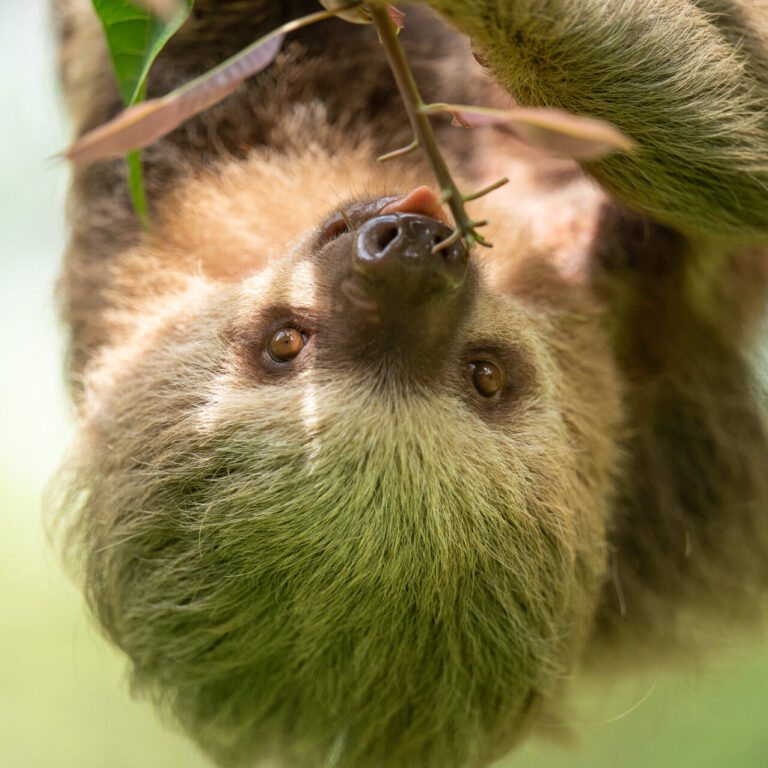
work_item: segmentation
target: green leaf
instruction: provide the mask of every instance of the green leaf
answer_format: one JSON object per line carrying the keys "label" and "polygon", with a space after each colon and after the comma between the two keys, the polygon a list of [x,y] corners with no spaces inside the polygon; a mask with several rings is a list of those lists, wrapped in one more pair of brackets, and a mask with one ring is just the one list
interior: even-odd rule
{"label": "green leaf", "polygon": [[127,107],[140,101],[148,72],[155,59],[167,42],[188,17],[194,0],[180,0],[177,11],[168,21],[151,14],[146,8],[124,0],[92,0],[94,8],[104,28],[108,47],[123,101]]}
{"label": "green leaf", "polygon": [[[92,0],[95,11],[103,26],[110,55],[124,106],[131,106],[144,100],[146,80],[150,67],[167,42],[189,16],[194,0],[180,0],[159,4],[142,2],[141,6],[124,0]],[[131,198],[139,219],[146,225],[147,205],[143,185],[143,178],[140,152],[134,152],[127,157]],[[161,16],[151,13],[149,7],[167,11]]]}

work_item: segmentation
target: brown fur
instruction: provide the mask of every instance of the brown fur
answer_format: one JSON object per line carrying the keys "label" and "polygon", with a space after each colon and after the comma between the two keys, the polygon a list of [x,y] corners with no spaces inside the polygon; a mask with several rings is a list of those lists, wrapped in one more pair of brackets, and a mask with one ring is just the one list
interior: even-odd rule
{"label": "brown fur", "polygon": [[[70,376],[81,422],[78,444],[61,478],[57,525],[65,529],[66,552],[107,635],[130,656],[136,685],[163,706],[224,766],[274,759],[288,766],[446,767],[484,764],[513,745],[559,695],[582,659],[690,643],[703,617],[754,618],[768,574],[766,526],[768,436],[754,353],[765,302],[766,253],[736,244],[730,200],[705,225],[672,207],[664,225],[613,201],[570,162],[541,158],[496,128],[468,134],[441,124],[438,133],[466,187],[510,175],[510,187],[474,205],[477,218],[490,218],[494,251],[474,257],[462,315],[418,375],[366,336],[342,292],[346,239],[317,248],[318,226],[346,200],[374,198],[430,182],[417,155],[384,168],[372,162],[376,154],[411,141],[406,122],[371,28],[331,22],[291,37],[273,66],[218,105],[145,152],[152,227],[143,234],[130,209],[121,161],[75,168],[69,209],[72,232],[59,291],[71,338]],[[197,0],[194,14],[153,68],[149,94],[161,93],[209,67],[282,20],[314,8],[313,3]],[[56,0],[63,82],[78,135],[108,118],[120,107],[98,26],[86,0]],[[464,102],[507,100],[472,62],[467,43],[421,8],[410,8],[403,40],[426,98]],[[503,54],[498,29],[525,30],[527,2],[518,2],[496,21],[483,2],[445,1],[434,5],[475,36],[504,82],[523,94],[573,95],[547,81],[547,51],[566,51],[566,37],[539,42],[540,84],[530,79],[522,32],[512,37],[519,52]],[[646,177],[671,150],[648,129],[636,158],[591,169],[640,211],[663,208]],[[667,22],[691,21],[735,47],[747,35],[741,90],[755,100],[765,54],[745,17],[702,21],[698,2],[671,2]],[[311,329],[307,353],[288,375],[269,373],[258,362],[265,329],[285,315]],[[490,355],[501,361],[510,382],[495,406],[473,397],[461,372],[465,361]],[[720,183],[686,193],[686,200],[723,200]],[[625,115],[609,97],[594,112],[620,122]],[[572,3],[595,17],[594,29],[608,28],[597,3]],[[743,240],[754,242],[757,217],[751,216]],[[750,166],[758,169],[767,149],[758,144]],[[641,18],[642,3],[623,3]]]}

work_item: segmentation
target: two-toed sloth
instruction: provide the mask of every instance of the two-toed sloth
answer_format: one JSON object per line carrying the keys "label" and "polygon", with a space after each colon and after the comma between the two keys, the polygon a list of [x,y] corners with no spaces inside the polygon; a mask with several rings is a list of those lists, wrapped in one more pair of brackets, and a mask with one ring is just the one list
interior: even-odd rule
{"label": "two-toed sloth", "polygon": [[[557,107],[611,121],[635,141],[636,151],[578,166],[531,153],[500,128],[436,128],[466,190],[508,174],[509,187],[473,204],[473,218],[489,218],[493,252],[467,255],[460,244],[434,256],[431,245],[450,232],[417,154],[381,167],[375,156],[413,139],[373,28],[333,20],[290,37],[275,62],[224,102],[144,152],[151,225],[142,232],[130,207],[122,160],[75,168],[71,199],[71,238],[59,291],[71,338],[71,381],[80,421],[78,445],[61,478],[58,518],[67,552],[106,635],[129,656],[135,686],[173,714],[196,742],[223,766],[446,768],[481,766],[508,750],[561,696],[565,682],[584,659],[681,647],[708,616],[730,624],[755,618],[768,575],[768,430],[756,358],[768,278],[768,3],[758,0],[429,0],[433,10],[409,5],[402,42],[428,99],[478,104],[507,98],[472,60],[466,40],[440,23],[435,10],[468,36],[490,72],[521,104]],[[150,78],[150,95],[161,94],[209,68],[284,20],[319,8],[314,1],[197,0],[191,18],[162,54]],[[87,0],[54,0],[62,49],[62,78],[78,135],[106,120],[120,107],[100,29]]]}

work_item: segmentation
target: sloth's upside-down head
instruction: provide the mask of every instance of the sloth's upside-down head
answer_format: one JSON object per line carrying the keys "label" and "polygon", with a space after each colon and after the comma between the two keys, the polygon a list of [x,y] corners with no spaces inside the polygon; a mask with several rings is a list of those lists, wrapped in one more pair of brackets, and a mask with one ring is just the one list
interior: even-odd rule
{"label": "sloth's upside-down head", "polygon": [[[89,601],[107,633],[131,658],[135,685],[166,705],[200,744],[224,765],[252,765],[278,754],[285,765],[446,768],[482,762],[508,747],[569,675],[587,634],[604,570],[606,518],[613,464],[617,406],[610,358],[593,327],[598,320],[563,308],[556,278],[523,258],[503,294],[460,242],[433,254],[433,245],[451,234],[432,195],[422,188],[404,196],[374,196],[341,205],[253,267],[215,278],[205,266],[205,240],[226,219],[218,259],[244,264],[259,246],[252,238],[263,209],[243,220],[254,194],[241,168],[190,217],[176,213],[173,233],[165,229],[125,267],[112,340],[90,367],[79,458],[67,473],[71,554],[84,568]],[[150,274],[178,262],[179,249],[191,257],[172,280]],[[285,222],[289,188],[270,190]],[[123,288],[145,281],[138,299]]]}

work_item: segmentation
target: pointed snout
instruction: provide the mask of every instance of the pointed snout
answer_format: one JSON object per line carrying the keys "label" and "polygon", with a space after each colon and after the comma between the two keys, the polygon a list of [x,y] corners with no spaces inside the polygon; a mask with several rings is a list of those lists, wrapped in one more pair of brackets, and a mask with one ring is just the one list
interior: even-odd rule
{"label": "pointed snout", "polygon": [[355,271],[366,279],[366,289],[372,297],[397,304],[416,306],[430,299],[455,292],[462,284],[466,276],[468,257],[463,243],[457,241],[436,252],[435,246],[450,237],[453,230],[446,224],[434,218],[420,214],[396,212],[380,215],[366,222],[358,232],[355,243],[354,260]]}
{"label": "pointed snout", "polygon": [[478,275],[464,245],[458,238],[444,247],[435,248],[453,236],[453,229],[443,220],[445,214],[434,194],[426,187],[419,187],[406,195],[382,199],[377,213],[362,220],[349,240],[340,240],[337,252],[342,253],[342,245],[349,244],[339,262],[341,274],[334,297],[338,320],[336,339],[345,340],[338,347],[356,361],[366,358],[378,366],[384,363],[398,369],[410,381],[429,382],[442,375],[457,333],[473,302]]}

